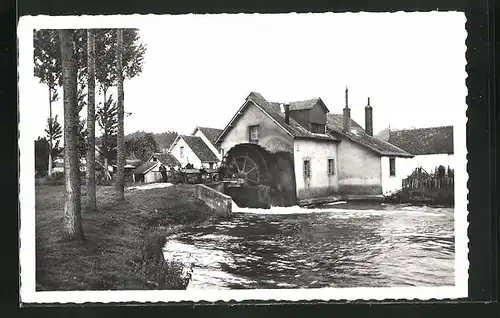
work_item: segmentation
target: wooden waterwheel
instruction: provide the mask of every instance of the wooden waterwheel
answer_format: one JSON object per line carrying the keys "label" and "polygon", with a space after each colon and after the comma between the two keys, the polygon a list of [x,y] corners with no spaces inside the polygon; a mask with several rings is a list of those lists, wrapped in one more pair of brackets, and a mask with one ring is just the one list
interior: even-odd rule
{"label": "wooden waterwheel", "polygon": [[239,145],[230,150],[223,160],[224,172],[222,176],[232,178],[239,178],[245,181],[249,186],[265,185],[270,186],[270,179],[268,167],[268,163],[266,159],[266,155],[259,150],[252,147],[253,145]]}
{"label": "wooden waterwheel", "polygon": [[235,177],[242,179],[250,185],[254,186],[260,184],[259,166],[252,158],[248,156],[240,156],[232,158],[229,164],[229,173]]}

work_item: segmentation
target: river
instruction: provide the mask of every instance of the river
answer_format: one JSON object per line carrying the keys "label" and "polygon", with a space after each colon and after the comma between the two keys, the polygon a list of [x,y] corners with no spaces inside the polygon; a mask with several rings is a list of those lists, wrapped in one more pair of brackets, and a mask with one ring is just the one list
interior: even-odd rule
{"label": "river", "polygon": [[312,209],[294,207],[265,210],[233,207],[233,218],[208,225],[187,228],[181,232],[169,237],[164,249],[165,259],[174,259],[187,264],[194,264],[192,276],[188,289],[306,288],[341,287],[454,286],[454,217],[453,208],[436,208],[383,204],[341,203]]}

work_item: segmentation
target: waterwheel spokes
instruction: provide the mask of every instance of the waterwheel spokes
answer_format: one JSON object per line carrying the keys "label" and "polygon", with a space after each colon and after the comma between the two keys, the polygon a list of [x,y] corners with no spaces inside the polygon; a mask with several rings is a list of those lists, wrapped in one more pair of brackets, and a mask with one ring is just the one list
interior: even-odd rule
{"label": "waterwheel spokes", "polygon": [[245,172],[247,160],[247,157],[244,157],[243,166],[242,171]]}
{"label": "waterwheel spokes", "polygon": [[249,170],[244,172],[247,174],[250,174],[252,171],[256,171],[256,166],[254,166]]}
{"label": "waterwheel spokes", "polygon": [[249,182],[253,183],[254,184],[258,184],[258,181],[250,178],[248,177],[245,179]]}

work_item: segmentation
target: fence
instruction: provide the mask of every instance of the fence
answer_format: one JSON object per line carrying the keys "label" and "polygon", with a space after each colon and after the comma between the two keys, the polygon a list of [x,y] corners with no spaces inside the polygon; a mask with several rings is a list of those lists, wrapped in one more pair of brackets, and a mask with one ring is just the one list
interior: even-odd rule
{"label": "fence", "polygon": [[454,189],[454,177],[453,170],[448,169],[448,171],[443,173],[441,169],[433,174],[429,174],[422,168],[417,168],[411,175],[406,178],[402,180],[402,188],[405,190],[416,190],[422,193],[435,192],[440,189]]}

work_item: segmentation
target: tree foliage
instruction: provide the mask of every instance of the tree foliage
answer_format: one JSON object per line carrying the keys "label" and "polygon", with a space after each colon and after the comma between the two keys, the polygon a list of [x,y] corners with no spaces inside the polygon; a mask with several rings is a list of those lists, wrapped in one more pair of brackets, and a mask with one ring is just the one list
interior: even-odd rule
{"label": "tree foliage", "polygon": [[[95,29],[96,37],[96,79],[99,84],[100,91],[105,93],[110,87],[115,86],[117,82],[116,57],[116,31],[113,29]],[[142,72],[144,56],[146,51],[146,46],[140,42],[138,29],[123,29],[123,73],[125,79],[130,79],[136,76]]]}
{"label": "tree foliage", "polygon": [[103,156],[107,157],[107,159],[111,162],[116,160],[116,150],[117,142],[116,144],[117,126],[117,112],[118,110],[116,101],[113,100],[113,96],[111,94],[107,100],[104,104],[99,103],[96,113],[96,119],[99,127],[102,133],[102,135],[98,142],[100,148]]}
{"label": "tree foliage", "polygon": [[[54,116],[56,117],[50,118],[50,116],[47,120],[47,126],[45,129],[46,136],[47,140],[53,139],[52,140],[52,149],[51,153],[52,157],[52,160],[54,160],[61,154],[62,150],[59,146],[62,135],[62,127],[60,123],[58,121],[58,115]],[[48,157],[46,162],[48,163]]]}
{"label": "tree foliage", "polygon": [[146,161],[152,154],[158,151],[158,146],[156,142],[153,134],[141,131],[142,132],[136,132],[127,136],[125,139],[125,148],[127,156],[133,156],[142,161]]}

